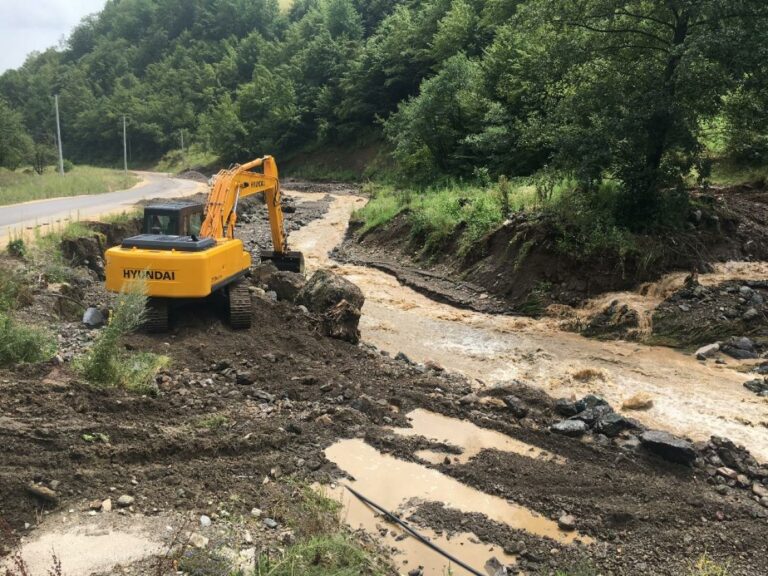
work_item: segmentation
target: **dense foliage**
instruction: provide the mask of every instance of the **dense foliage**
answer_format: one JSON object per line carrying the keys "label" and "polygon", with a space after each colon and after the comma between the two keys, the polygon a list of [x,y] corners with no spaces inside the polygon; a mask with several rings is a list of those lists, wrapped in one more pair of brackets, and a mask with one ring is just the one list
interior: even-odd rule
{"label": "dense foliage", "polygon": [[110,0],[101,13],[84,19],[62,48],[31,56],[23,67],[0,76],[0,165],[14,167],[34,155],[46,155],[54,143],[52,94],[60,94],[65,155],[72,160],[116,164],[121,157],[121,115],[128,115],[132,159],[155,160],[178,145],[181,134],[228,161],[328,144],[352,145],[361,137],[382,134],[401,174],[414,184],[428,184],[446,177],[481,178],[532,174],[544,169],[570,176],[586,194],[607,178],[618,182],[624,193],[616,205],[616,218],[626,224],[654,221],[674,212],[676,196],[659,192],[673,189],[692,173],[707,176],[705,134],[715,125],[725,153],[740,163],[768,161],[768,34],[768,5],[762,0],[319,0],[296,0],[289,10],[281,10],[275,0]]}

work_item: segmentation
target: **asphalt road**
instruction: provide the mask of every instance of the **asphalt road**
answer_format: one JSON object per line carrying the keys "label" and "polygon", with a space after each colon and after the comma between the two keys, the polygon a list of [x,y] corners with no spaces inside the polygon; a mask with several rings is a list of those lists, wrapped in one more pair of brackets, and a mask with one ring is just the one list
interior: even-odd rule
{"label": "asphalt road", "polygon": [[147,199],[180,197],[192,195],[206,190],[204,185],[194,181],[172,178],[159,173],[138,172],[144,181],[131,189],[101,194],[59,198],[0,206],[0,245],[6,244],[10,239],[30,235],[37,229],[43,232],[61,227],[70,221],[84,220],[131,210],[137,203]]}

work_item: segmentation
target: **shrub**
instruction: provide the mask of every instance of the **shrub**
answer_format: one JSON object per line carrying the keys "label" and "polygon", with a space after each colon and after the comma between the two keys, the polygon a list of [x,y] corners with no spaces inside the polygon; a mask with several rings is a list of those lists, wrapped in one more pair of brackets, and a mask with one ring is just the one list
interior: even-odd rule
{"label": "shrub", "polygon": [[27,250],[24,240],[20,238],[16,238],[18,239],[11,240],[7,246],[7,250],[10,255],[17,258],[23,258],[26,256]]}
{"label": "shrub", "polygon": [[22,325],[17,322],[5,313],[0,313],[0,366],[6,366],[19,363],[29,363],[45,361],[52,357],[56,350],[56,344],[53,335],[43,329]]}
{"label": "shrub", "polygon": [[120,339],[140,326],[144,320],[147,300],[145,286],[138,284],[119,294],[109,324],[102,330],[91,349],[76,361],[76,368],[84,378],[92,384],[105,387],[117,386],[141,393],[154,393],[153,379],[157,372],[169,363],[169,358],[146,352],[127,354],[120,350]]}

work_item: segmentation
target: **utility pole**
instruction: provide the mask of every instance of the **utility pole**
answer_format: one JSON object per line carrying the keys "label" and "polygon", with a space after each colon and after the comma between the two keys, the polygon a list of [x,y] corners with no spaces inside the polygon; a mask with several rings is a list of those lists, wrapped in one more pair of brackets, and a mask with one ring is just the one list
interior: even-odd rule
{"label": "utility pole", "polygon": [[182,128],[180,131],[181,144],[181,148],[182,158],[184,154],[184,132]]}
{"label": "utility pole", "polygon": [[59,169],[60,175],[64,176],[63,151],[61,138],[60,119],[59,112],[58,95],[55,95],[55,110],[56,114],[57,136],[58,149],[59,161]]}
{"label": "utility pole", "polygon": [[123,136],[124,158],[124,174],[127,178],[127,140],[126,121],[126,117],[124,113],[123,118]]}

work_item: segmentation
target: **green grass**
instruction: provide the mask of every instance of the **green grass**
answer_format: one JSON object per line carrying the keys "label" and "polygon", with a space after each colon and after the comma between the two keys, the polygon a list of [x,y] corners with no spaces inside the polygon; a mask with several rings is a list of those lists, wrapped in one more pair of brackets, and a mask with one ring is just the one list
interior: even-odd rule
{"label": "green grass", "polygon": [[768,166],[741,166],[726,162],[715,162],[712,168],[712,172],[709,180],[711,184],[722,186],[732,186],[747,183],[761,181],[768,181]]}
{"label": "green grass", "polygon": [[79,166],[62,176],[54,170],[49,168],[42,176],[33,172],[0,170],[0,205],[5,205],[29,201],[71,196],[99,194],[129,188],[140,180],[130,173],[126,178],[122,171],[86,166]]}
{"label": "green grass", "polygon": [[46,330],[20,323],[5,313],[0,313],[0,366],[8,366],[13,364],[41,362],[49,359],[56,353],[56,342],[54,336]]}
{"label": "green grass", "polygon": [[[460,230],[459,251],[462,255],[485,235],[501,224],[505,218],[504,210],[503,185],[495,185],[485,188],[456,182],[422,191],[403,189],[387,184],[369,184],[363,190],[371,195],[369,203],[354,215],[365,223],[362,230],[366,232],[385,225],[400,213],[407,213],[414,237],[423,240],[424,252],[428,254],[434,253],[444,246],[445,242]],[[539,209],[557,204],[569,184],[565,181],[552,185],[545,195],[533,179],[518,179],[507,184],[509,212]]]}
{"label": "green grass", "polygon": [[389,574],[371,555],[347,535],[339,533],[330,535],[320,535],[290,546],[279,558],[274,559],[263,555],[257,559],[254,576],[359,576],[365,574],[373,576]]}
{"label": "green grass", "polygon": [[205,151],[201,146],[193,144],[183,152],[179,149],[172,150],[165,154],[153,169],[160,172],[175,173],[179,173],[190,170],[198,170],[216,165],[219,159],[214,153]]}

